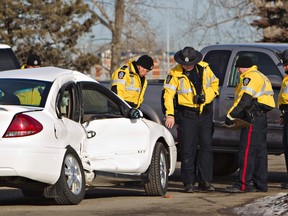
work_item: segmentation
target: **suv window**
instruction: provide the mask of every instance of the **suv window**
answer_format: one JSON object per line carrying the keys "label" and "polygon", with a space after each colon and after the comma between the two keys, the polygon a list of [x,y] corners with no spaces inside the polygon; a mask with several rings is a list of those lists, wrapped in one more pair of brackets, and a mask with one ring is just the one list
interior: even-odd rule
{"label": "suv window", "polygon": [[225,75],[227,68],[227,67],[231,53],[231,51],[229,50],[214,50],[216,51],[211,51],[206,54],[203,60],[208,63],[209,63],[209,65],[215,75],[219,80],[219,86],[223,86],[222,85],[224,81]]}
{"label": "suv window", "polygon": [[20,65],[14,53],[11,48],[0,48],[0,71],[16,69],[20,69]]}
{"label": "suv window", "polygon": [[240,52],[236,55],[234,60],[233,65],[231,68],[231,74],[229,78],[229,81],[228,86],[233,87],[234,87],[238,84],[239,80],[239,76],[240,76],[237,70],[237,68],[235,68],[236,61],[239,57],[244,55],[247,56],[251,57],[254,63],[258,66],[258,70],[267,76],[270,75],[274,75],[279,76],[282,80],[282,76],[281,73],[278,69],[276,65],[273,61],[270,56],[264,53],[258,52],[248,52],[244,51],[246,52]]}

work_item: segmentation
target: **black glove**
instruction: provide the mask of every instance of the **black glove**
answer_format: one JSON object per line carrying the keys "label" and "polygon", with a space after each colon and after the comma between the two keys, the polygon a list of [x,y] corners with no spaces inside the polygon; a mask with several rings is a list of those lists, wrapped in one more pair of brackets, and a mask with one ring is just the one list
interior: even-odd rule
{"label": "black glove", "polygon": [[228,125],[233,125],[233,123],[231,119],[227,117],[225,119],[225,124]]}
{"label": "black glove", "polygon": [[196,104],[201,104],[205,102],[205,95],[201,94],[202,95],[195,95],[193,98],[193,102]]}

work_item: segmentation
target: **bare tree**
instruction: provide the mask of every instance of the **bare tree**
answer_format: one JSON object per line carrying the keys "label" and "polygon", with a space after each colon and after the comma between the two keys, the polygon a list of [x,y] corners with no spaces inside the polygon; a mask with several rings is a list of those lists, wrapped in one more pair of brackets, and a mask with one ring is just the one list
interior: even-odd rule
{"label": "bare tree", "polygon": [[250,0],[232,0],[228,1],[224,0],[203,0],[201,5],[195,1],[191,7],[184,12],[179,10],[174,14],[178,19],[187,23],[189,27],[182,31],[182,40],[188,43],[195,44],[199,47],[217,43],[250,42],[254,42],[258,40],[262,37],[262,32],[256,30],[256,28],[250,25],[253,19],[257,19],[257,14],[253,13],[254,5]]}
{"label": "bare tree", "polygon": [[[98,19],[102,25],[106,27],[111,33],[112,38],[111,47],[111,63],[110,74],[118,67],[122,60],[121,57],[124,50],[128,55],[131,54],[148,53],[155,49],[155,38],[149,25],[149,17],[145,15],[145,11],[150,6],[147,2],[143,3],[143,1],[139,0],[119,0],[104,2],[106,1],[100,1],[94,0],[93,4],[96,8],[94,10]],[[114,11],[113,12],[109,14],[110,11]],[[110,9],[114,7],[114,10]]]}

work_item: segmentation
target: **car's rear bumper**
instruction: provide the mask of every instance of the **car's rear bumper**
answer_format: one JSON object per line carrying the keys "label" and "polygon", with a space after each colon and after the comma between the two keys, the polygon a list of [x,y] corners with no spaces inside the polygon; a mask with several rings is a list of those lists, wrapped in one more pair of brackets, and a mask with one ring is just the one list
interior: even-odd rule
{"label": "car's rear bumper", "polygon": [[62,165],[63,159],[66,149],[41,148],[33,149],[14,149],[4,149],[6,148],[0,150],[0,177],[22,177],[34,180],[40,182],[50,184],[55,184],[59,178]]}

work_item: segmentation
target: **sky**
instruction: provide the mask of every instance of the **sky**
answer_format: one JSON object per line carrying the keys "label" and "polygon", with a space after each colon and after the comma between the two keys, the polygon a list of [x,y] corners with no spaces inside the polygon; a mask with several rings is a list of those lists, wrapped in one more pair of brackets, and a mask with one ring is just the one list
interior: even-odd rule
{"label": "sky", "polygon": [[[189,10],[193,8],[193,6],[199,1],[193,0],[158,0],[158,3],[162,5],[164,9],[153,9],[149,10],[151,18],[150,20],[150,24],[153,28],[157,28],[157,30],[161,36],[160,37],[163,42],[164,40],[166,45],[168,43],[173,46],[176,44],[177,48],[184,45],[184,43],[180,43],[181,39],[177,42],[171,42],[178,39],[178,34],[181,29],[180,27],[188,25],[184,22],[179,25],[179,20],[174,18],[173,10],[179,12]],[[111,34],[103,25],[99,25],[94,28],[94,30],[96,37],[94,40],[94,44],[101,44],[106,42],[111,39]],[[208,0],[203,0],[206,1]]]}
{"label": "sky", "polygon": [[[212,8],[208,8],[211,1],[218,2],[218,3],[222,1],[218,0],[158,0],[157,2],[162,8],[153,9],[153,8],[149,9],[149,16],[151,16],[150,25],[157,30],[157,35],[160,39],[167,52],[174,52],[188,45],[192,46],[196,49],[200,49],[207,45],[218,43],[250,42],[254,42],[259,37],[259,33],[255,30],[249,31],[247,30],[252,28],[247,20],[236,23],[231,22],[226,24],[219,25],[219,29],[215,30],[211,29],[208,31],[196,29],[185,33],[189,27],[189,23],[195,21],[200,17],[204,16],[203,24],[209,25],[216,20],[220,21],[232,15],[234,9],[227,9],[219,7]],[[99,25],[94,28],[95,36],[93,40],[93,45],[97,46],[111,41],[111,33],[104,27]],[[179,19],[180,15],[188,20],[183,20]],[[238,0],[230,0],[224,2],[233,2]]]}

